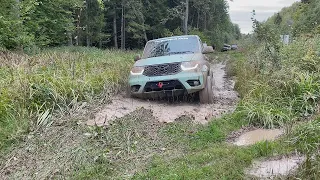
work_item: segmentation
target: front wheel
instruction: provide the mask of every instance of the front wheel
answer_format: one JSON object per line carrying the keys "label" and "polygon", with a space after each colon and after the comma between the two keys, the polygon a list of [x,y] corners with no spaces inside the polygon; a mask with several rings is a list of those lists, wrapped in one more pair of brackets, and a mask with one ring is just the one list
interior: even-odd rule
{"label": "front wheel", "polygon": [[210,76],[207,76],[207,79],[205,88],[199,92],[200,103],[203,104],[209,104],[214,103],[214,96],[213,92],[214,80],[212,76],[212,74],[210,71]]}

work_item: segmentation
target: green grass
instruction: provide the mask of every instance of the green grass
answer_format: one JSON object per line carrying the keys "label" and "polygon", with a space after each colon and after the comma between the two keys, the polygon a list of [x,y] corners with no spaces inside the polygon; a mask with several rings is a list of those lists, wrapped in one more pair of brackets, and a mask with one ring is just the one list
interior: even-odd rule
{"label": "green grass", "polygon": [[[84,102],[99,104],[108,102],[110,96],[118,92],[126,81],[128,71],[132,63],[133,52],[110,51],[82,48],[48,50],[32,56],[12,54],[7,57],[2,55],[0,74],[6,76],[1,81],[0,116],[3,117],[0,123],[0,147],[10,150],[12,143],[19,141],[26,132],[36,132],[32,138],[6,155],[2,162],[13,156],[17,158],[17,164],[24,164],[25,149],[31,149],[28,153],[28,160],[44,160],[43,169],[30,161],[28,169],[24,166],[18,167],[13,177],[18,178],[26,177],[47,178],[52,175],[56,178],[85,179],[246,179],[245,169],[251,166],[253,160],[288,155],[297,150],[310,156],[316,153],[319,148],[319,120],[297,126],[298,121],[316,116],[320,95],[319,77],[320,59],[313,54],[319,49],[315,40],[308,39],[309,46],[298,53],[292,52],[303,45],[302,41],[298,41],[288,46],[281,47],[280,53],[281,61],[281,68],[276,68],[259,50],[255,51],[247,50],[243,52],[216,53],[211,56],[227,63],[227,76],[236,76],[236,89],[240,94],[241,100],[235,112],[213,121],[206,125],[198,125],[185,118],[170,124],[161,124],[153,117],[151,112],[142,108],[114,122],[108,128],[88,127],[77,123],[86,120],[92,113],[90,107],[85,114],[72,114]],[[266,127],[285,127],[289,131],[288,135],[274,142],[263,142],[247,147],[237,147],[228,143],[228,135],[233,132],[247,126]],[[305,165],[300,167],[299,171],[287,178],[316,179],[319,175],[319,157],[316,156]],[[64,120],[55,124],[57,117]],[[89,138],[83,135],[90,132]]]}
{"label": "green grass", "polygon": [[[205,126],[198,126],[195,131],[191,124],[186,129],[184,123],[179,122],[167,125],[169,126],[164,129],[170,129],[168,136],[171,140],[172,144],[180,144],[173,147],[182,153],[177,157],[172,157],[164,155],[156,155],[145,170],[136,174],[132,179],[243,179],[246,177],[245,170],[250,167],[254,159],[264,157],[271,157],[290,153],[292,150],[288,143],[285,143],[285,138],[275,142],[262,142],[252,146],[244,147],[237,147],[231,144],[227,143],[227,137],[231,132],[240,129],[242,126],[249,125],[240,118],[242,117],[235,115],[228,115],[220,119],[217,119]],[[179,127],[183,126],[184,131],[182,133]],[[172,129],[175,129],[177,134],[173,133]],[[191,131],[192,133],[187,133]]]}
{"label": "green grass", "polygon": [[[275,142],[262,142],[252,146],[244,147],[237,147],[227,142],[228,135],[233,131],[237,130],[243,126],[248,125],[247,122],[242,120],[240,116],[232,115],[228,115],[212,122],[207,125],[196,125],[186,118],[170,124],[158,124],[149,111],[142,109],[133,114],[115,121],[107,130],[99,131],[99,139],[92,139],[92,144],[100,144],[97,152],[101,154],[101,160],[94,162],[84,163],[73,176],[74,179],[116,179],[242,179],[246,177],[245,171],[256,158],[277,156],[291,153],[294,149],[286,142],[286,137]],[[152,136],[144,136],[147,133]]]}
{"label": "green grass", "polygon": [[0,151],[4,148],[10,147],[13,143],[20,139],[23,134],[46,126],[52,124],[51,114],[61,113],[64,114],[77,107],[80,102],[92,102],[98,99],[101,103],[107,101],[111,95],[119,91],[125,83],[127,78],[129,69],[133,63],[134,52],[124,52],[112,50],[100,50],[92,48],[87,48],[73,47],[71,48],[59,48],[44,50],[38,54],[32,55],[4,52],[0,54],[0,95]]}

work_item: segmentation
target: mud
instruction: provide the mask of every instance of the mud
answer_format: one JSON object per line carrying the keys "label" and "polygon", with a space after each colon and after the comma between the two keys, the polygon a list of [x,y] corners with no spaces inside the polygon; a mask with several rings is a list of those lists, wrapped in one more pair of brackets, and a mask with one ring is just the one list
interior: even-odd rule
{"label": "mud", "polygon": [[150,109],[153,113],[153,116],[157,118],[159,122],[169,123],[174,121],[179,118],[183,116],[189,116],[196,122],[204,124],[208,122],[211,118],[220,116],[223,114],[234,111],[236,103],[238,99],[238,94],[234,90],[234,82],[230,79],[226,78],[225,65],[221,63],[217,64],[211,66],[214,73],[215,85],[213,92],[216,99],[216,103],[212,104],[205,105],[194,102],[175,102],[171,103],[167,102],[153,101],[142,100],[133,98],[125,98],[118,96],[112,99],[112,103],[107,105],[94,116],[94,118],[87,121],[87,125],[94,125],[103,126],[107,125],[114,120],[125,116],[135,111],[140,108]]}
{"label": "mud", "polygon": [[273,179],[280,176],[286,176],[293,172],[297,170],[300,164],[304,162],[305,158],[306,157],[298,156],[293,156],[291,157],[284,157],[280,159],[274,160],[258,161],[254,162],[253,167],[253,168],[247,171],[247,174],[253,176],[257,177],[260,179]]}
{"label": "mud", "polygon": [[259,142],[266,141],[273,141],[277,139],[279,137],[284,134],[284,130],[280,129],[274,129],[270,130],[262,129],[258,129],[256,130],[250,131],[243,134],[238,137],[233,144],[237,145],[238,146],[246,146],[254,144]]}

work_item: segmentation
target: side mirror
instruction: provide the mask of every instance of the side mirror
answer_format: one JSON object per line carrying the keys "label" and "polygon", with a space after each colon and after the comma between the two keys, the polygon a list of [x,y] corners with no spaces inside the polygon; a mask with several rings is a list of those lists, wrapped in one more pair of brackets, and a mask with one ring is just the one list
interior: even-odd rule
{"label": "side mirror", "polygon": [[206,54],[213,53],[214,51],[213,47],[211,46],[206,46],[203,48],[203,52],[201,53]]}
{"label": "side mirror", "polygon": [[139,55],[135,56],[134,61],[137,61],[141,59],[140,53]]}

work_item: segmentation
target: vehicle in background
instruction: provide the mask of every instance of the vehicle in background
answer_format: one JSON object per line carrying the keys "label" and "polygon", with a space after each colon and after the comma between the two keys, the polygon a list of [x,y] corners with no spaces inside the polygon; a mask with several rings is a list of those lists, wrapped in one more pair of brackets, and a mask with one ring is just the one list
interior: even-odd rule
{"label": "vehicle in background", "polygon": [[145,47],[142,57],[138,56],[135,59],[135,63],[130,73],[129,79],[130,95],[133,96],[143,98],[159,98],[192,94],[198,95],[201,103],[213,103],[213,87],[214,85],[213,74],[210,68],[210,64],[207,60],[206,54],[211,52],[211,48],[207,45],[203,45],[199,37],[195,35],[189,35],[185,36],[181,36],[169,37],[148,41]]}
{"label": "vehicle in background", "polygon": [[238,45],[236,44],[232,44],[231,46],[231,50],[237,50],[238,49]]}
{"label": "vehicle in background", "polygon": [[221,52],[223,52],[231,50],[231,46],[227,44],[224,44],[223,48],[222,48]]}
{"label": "vehicle in background", "polygon": [[208,46],[207,43],[203,43],[203,47],[207,49],[208,53],[213,53],[215,50],[216,49],[212,46]]}

